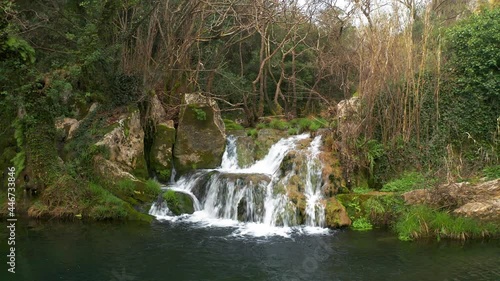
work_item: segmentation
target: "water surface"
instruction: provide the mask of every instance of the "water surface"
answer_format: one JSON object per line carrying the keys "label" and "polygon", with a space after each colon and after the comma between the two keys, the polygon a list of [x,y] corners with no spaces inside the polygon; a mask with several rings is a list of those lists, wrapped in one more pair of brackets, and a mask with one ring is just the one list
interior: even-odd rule
{"label": "water surface", "polygon": [[500,280],[500,241],[459,243],[447,241],[400,242],[390,233],[383,231],[357,232],[344,230],[331,232],[325,235],[309,235],[293,233],[289,237],[273,236],[269,237],[237,236],[231,227],[198,227],[191,223],[165,221],[149,224],[127,223],[83,223],[31,222],[19,225],[17,231],[17,258],[16,275],[8,274],[6,270],[6,230],[2,229],[0,250],[4,257],[0,280],[52,281],[56,280],[81,281],[144,281],[167,280],[179,281],[218,280],[377,280]]}

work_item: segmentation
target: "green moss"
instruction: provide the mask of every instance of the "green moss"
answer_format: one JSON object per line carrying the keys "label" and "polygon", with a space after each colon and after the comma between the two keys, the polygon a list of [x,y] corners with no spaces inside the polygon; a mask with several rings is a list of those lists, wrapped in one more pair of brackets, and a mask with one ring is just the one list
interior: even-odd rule
{"label": "green moss", "polygon": [[163,198],[167,204],[168,208],[176,215],[187,214],[192,214],[194,211],[193,203],[192,199],[189,195],[171,190],[169,190],[163,194]]}

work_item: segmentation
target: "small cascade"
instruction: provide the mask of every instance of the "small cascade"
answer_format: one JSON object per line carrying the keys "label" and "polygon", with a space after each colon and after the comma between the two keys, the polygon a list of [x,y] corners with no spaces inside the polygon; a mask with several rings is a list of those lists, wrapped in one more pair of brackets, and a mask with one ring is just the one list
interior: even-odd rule
{"label": "small cascade", "polygon": [[[282,139],[273,145],[266,156],[249,167],[245,168],[239,168],[237,158],[237,138],[233,136],[228,136],[226,149],[224,153],[221,166],[217,169],[197,170],[188,175],[183,176],[166,189],[182,192],[191,196],[193,200],[195,213],[191,217],[195,220],[217,219],[225,221],[233,221],[237,224],[244,222],[260,228],[291,227],[303,224],[314,227],[323,227],[325,223],[325,209],[322,197],[322,164],[318,158],[322,139],[318,136],[312,142],[308,133]],[[306,203],[301,207],[290,198],[289,181],[295,177],[303,178],[302,196]],[[307,160],[305,165],[300,169],[295,167],[290,171],[281,164],[291,151]],[[163,202],[155,202],[149,213],[160,218],[169,215],[168,206]],[[311,143],[306,149],[302,143]],[[300,142],[303,148],[296,148]]]}
{"label": "small cascade", "polygon": [[320,152],[321,142],[321,136],[316,136],[312,142],[308,150],[307,171],[305,191],[306,201],[306,225],[311,226],[318,226],[323,227],[325,224],[325,207],[320,200],[323,199],[322,192],[322,163],[318,157]]}
{"label": "small cascade", "polygon": [[226,150],[224,151],[222,160],[221,167],[220,169],[225,170],[234,170],[239,169],[237,157],[236,137],[231,135],[227,137],[227,141]]}

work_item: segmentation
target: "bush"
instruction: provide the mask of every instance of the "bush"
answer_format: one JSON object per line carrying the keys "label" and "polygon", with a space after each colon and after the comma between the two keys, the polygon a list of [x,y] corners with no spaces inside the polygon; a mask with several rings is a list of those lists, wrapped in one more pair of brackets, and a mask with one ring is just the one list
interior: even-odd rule
{"label": "bush", "polygon": [[425,185],[427,182],[423,175],[415,172],[410,172],[404,174],[401,178],[391,181],[387,183],[382,187],[381,191],[388,192],[405,192],[411,190],[425,187]]}

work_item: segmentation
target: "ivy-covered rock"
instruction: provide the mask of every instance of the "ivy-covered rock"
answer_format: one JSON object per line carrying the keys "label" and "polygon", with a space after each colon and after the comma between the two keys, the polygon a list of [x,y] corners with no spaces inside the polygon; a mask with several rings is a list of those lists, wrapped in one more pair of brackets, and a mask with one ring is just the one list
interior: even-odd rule
{"label": "ivy-covered rock", "polygon": [[172,152],[175,141],[176,130],[175,130],[173,121],[167,121],[169,122],[159,123],[156,127],[156,132],[151,149],[150,154],[150,166],[151,170],[155,173],[159,181],[165,182],[169,181],[173,165],[173,157]]}
{"label": "ivy-covered rock", "polygon": [[186,94],[184,99],[179,118],[179,123],[177,131],[177,136],[174,148],[174,161],[176,169],[181,174],[194,169],[200,169],[215,168],[220,166],[226,142],[225,128],[220,113],[217,103],[212,99],[203,96],[199,94]]}

